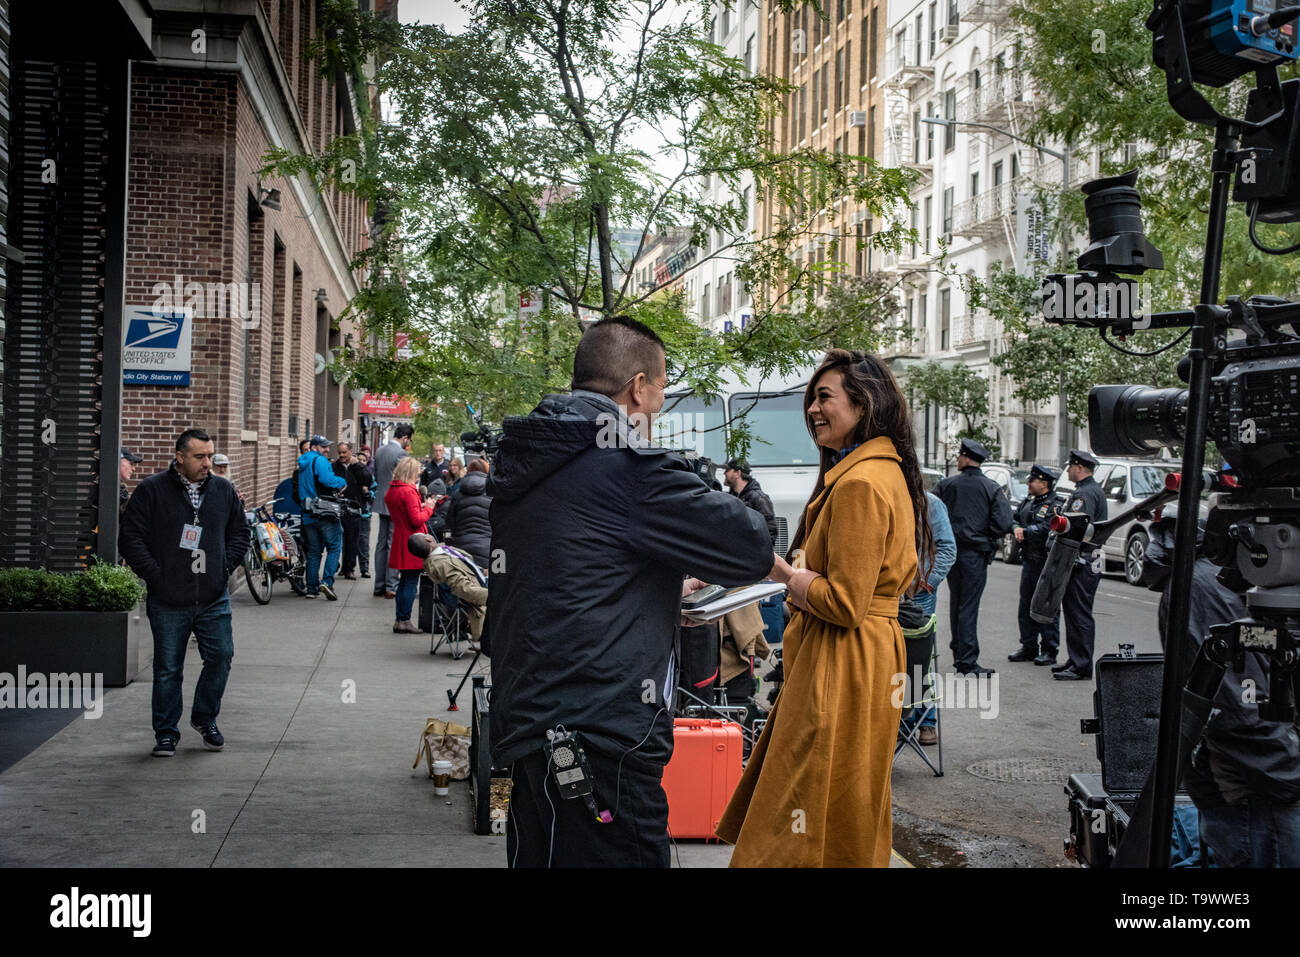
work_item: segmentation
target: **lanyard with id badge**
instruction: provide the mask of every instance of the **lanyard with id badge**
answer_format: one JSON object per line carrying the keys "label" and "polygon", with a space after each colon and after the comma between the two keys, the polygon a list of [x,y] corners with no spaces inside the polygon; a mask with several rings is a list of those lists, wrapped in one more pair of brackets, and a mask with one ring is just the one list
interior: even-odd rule
{"label": "lanyard with id badge", "polygon": [[199,549],[202,533],[202,529],[199,519],[199,513],[204,497],[200,496],[198,505],[194,511],[193,523],[184,524],[179,547],[188,551],[195,551]]}

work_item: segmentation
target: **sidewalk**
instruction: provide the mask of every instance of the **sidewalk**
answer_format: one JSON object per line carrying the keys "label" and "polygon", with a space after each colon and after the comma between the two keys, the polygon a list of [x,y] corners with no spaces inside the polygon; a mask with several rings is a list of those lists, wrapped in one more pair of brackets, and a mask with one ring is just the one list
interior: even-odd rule
{"label": "sidewalk", "polygon": [[[425,768],[410,769],[425,718],[437,716],[470,724],[469,683],[459,699],[461,711],[448,713],[446,691],[454,688],[471,658],[453,661],[445,649],[430,657],[428,635],[401,636],[391,633],[393,602],[372,596],[372,580],[338,581],[339,602],[303,600],[278,583],[269,606],[257,606],[242,588],[233,595],[235,656],[219,722],[228,744],[222,753],[207,752],[188,724],[188,707],[201,662],[192,642],[187,657],[182,737],[175,758],[153,758],[150,719],[151,669],[146,668],[129,687],[109,691],[99,720],[76,718],[0,776],[0,866],[168,867],[249,866],[428,866],[501,867],[506,857],[505,836],[479,836],[472,833],[468,783],[454,783],[449,797],[436,798]],[[726,866],[730,847],[682,841],[672,863],[688,867]],[[355,703],[344,703],[344,685],[355,682]],[[152,661],[152,647],[140,648],[141,663]]]}

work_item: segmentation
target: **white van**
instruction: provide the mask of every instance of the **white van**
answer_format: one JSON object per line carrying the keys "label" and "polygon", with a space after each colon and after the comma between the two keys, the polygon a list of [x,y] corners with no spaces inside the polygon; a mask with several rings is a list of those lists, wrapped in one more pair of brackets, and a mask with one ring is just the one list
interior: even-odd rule
{"label": "white van", "polygon": [[774,550],[783,554],[797,528],[800,517],[815,484],[820,461],[819,452],[806,427],[803,400],[808,380],[815,369],[813,364],[788,377],[751,378],[749,385],[730,377],[719,396],[704,397],[686,393],[669,393],[655,426],[655,443],[667,447],[694,451],[718,465],[717,478],[721,484],[726,456],[726,435],[733,417],[744,414],[753,437],[747,458],[754,477],[772,501],[778,528]]}

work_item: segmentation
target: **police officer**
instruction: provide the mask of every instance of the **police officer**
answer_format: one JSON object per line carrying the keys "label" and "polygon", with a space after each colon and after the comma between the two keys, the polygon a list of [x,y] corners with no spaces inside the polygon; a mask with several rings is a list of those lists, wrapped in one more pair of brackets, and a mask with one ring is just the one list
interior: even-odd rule
{"label": "police officer", "polygon": [[[1065,622],[1068,659],[1064,665],[1053,667],[1054,677],[1059,680],[1087,680],[1091,678],[1095,635],[1093,604],[1101,575],[1102,556],[1097,546],[1085,543],[1081,547],[1077,562],[1068,582],[1062,604]],[[1066,475],[1076,484],[1066,507],[1066,512],[1083,512],[1093,524],[1108,518],[1108,506],[1102,488],[1091,476],[1099,463],[1095,457],[1083,450],[1071,449]]]}
{"label": "police officer", "polygon": [[1035,464],[1031,469],[1028,481],[1029,496],[1019,505],[1015,513],[1013,533],[1020,544],[1021,567],[1020,600],[1018,614],[1021,648],[1007,657],[1010,662],[1031,661],[1037,666],[1055,664],[1059,645],[1059,625],[1057,621],[1047,624],[1036,622],[1030,615],[1031,600],[1046,560],[1050,520],[1064,502],[1053,490],[1060,471]]}
{"label": "police officer", "polygon": [[993,674],[995,669],[981,667],[978,662],[977,619],[980,599],[986,583],[987,570],[999,539],[1011,531],[1013,520],[1009,503],[996,482],[983,475],[979,467],[989,454],[986,448],[972,439],[962,439],[957,459],[958,473],[943,480],[937,485],[935,493],[947,507],[957,545],[957,558],[948,575],[950,594],[950,646],[953,652],[955,669],[962,674]]}

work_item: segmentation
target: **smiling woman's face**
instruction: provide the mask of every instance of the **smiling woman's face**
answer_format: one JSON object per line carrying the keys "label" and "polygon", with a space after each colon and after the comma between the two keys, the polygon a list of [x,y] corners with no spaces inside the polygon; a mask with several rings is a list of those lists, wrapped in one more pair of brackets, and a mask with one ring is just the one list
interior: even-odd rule
{"label": "smiling woman's face", "polygon": [[843,373],[834,369],[825,371],[817,381],[814,391],[814,400],[806,412],[813,423],[815,440],[818,445],[837,451],[845,447],[863,412],[843,391]]}

